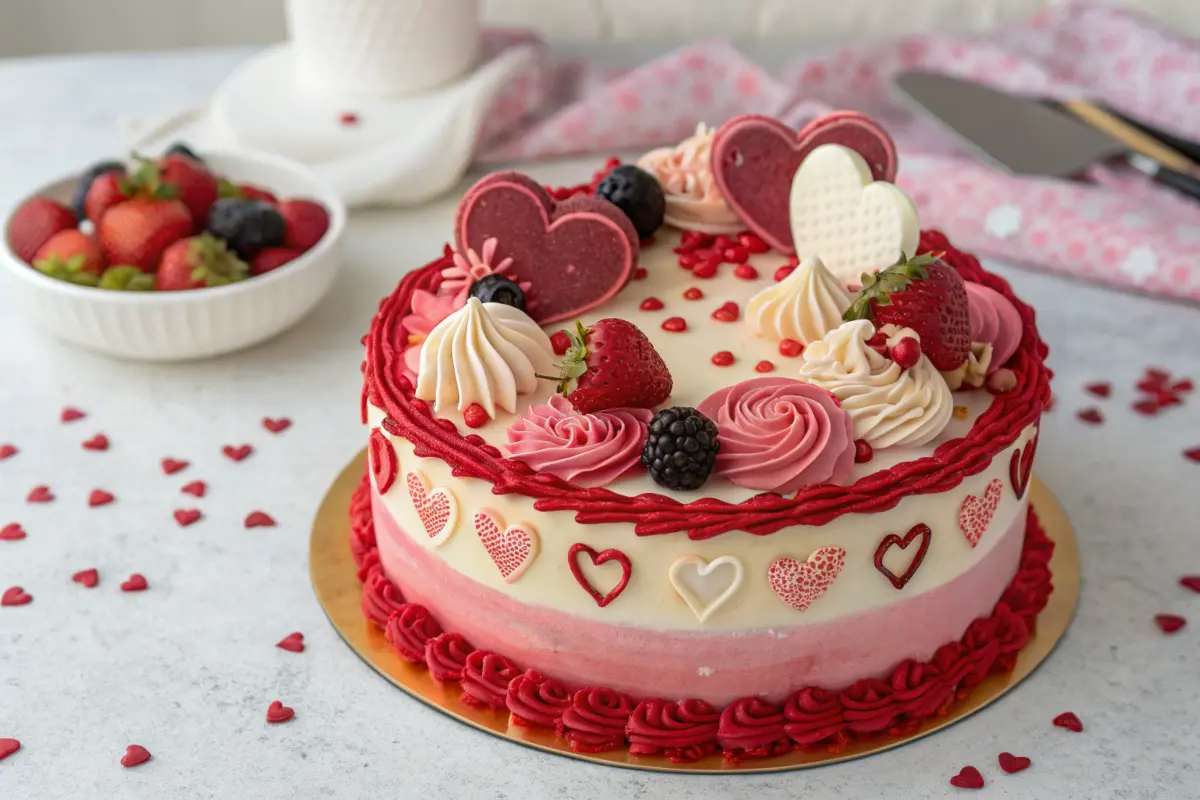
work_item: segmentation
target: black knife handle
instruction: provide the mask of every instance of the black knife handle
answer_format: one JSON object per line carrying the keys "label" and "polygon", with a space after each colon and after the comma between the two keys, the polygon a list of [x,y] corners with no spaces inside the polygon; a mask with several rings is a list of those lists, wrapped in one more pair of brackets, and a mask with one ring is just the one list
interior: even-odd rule
{"label": "black knife handle", "polygon": [[1200,142],[1189,140],[1152,126],[1146,123],[1128,116],[1110,106],[1099,104],[1101,108],[1172,149],[1185,156],[1195,163],[1200,164]]}
{"label": "black knife handle", "polygon": [[1195,200],[1200,201],[1200,179],[1188,174],[1160,166],[1153,178],[1155,182],[1181,193]]}

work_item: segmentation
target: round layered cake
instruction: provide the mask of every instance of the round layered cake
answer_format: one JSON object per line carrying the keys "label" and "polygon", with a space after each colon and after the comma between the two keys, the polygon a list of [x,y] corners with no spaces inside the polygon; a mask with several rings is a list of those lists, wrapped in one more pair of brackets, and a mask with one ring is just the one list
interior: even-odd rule
{"label": "round layered cake", "polygon": [[937,713],[991,671],[1010,668],[1049,592],[1048,549],[1026,495],[1049,378],[1032,313],[1001,280],[933,231],[920,231],[911,202],[893,185],[895,148],[871,120],[839,113],[797,132],[765,118],[739,118],[632,165],[618,166],[589,185],[553,191],[512,172],[489,176],[464,196],[446,254],[409,274],[382,304],[367,339],[363,417],[369,428],[369,470],[355,500],[353,546],[364,583],[363,607],[402,658],[427,666],[436,680],[461,682],[464,701],[510,713],[514,723],[557,728],[576,750],[630,749],[690,760],[721,750],[734,759],[903,729]]}

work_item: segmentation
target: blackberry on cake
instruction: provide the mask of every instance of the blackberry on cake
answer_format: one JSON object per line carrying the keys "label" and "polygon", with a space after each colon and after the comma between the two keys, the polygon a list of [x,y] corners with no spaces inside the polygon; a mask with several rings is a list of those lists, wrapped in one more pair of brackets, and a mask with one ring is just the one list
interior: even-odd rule
{"label": "blackberry on cake", "polygon": [[281,214],[270,204],[259,199],[221,198],[214,203],[208,213],[206,228],[211,234],[226,241],[231,249],[244,259],[252,259],[264,248],[283,245],[285,233],[285,222]]}
{"label": "blackberry on cake", "polygon": [[693,408],[685,407],[672,407],[658,412],[651,421],[647,439],[642,452],[641,461],[657,484],[673,490],[694,490],[700,488],[712,473],[720,446],[716,423]]}
{"label": "blackberry on cake", "polygon": [[616,205],[628,218],[641,238],[649,237],[663,225],[666,203],[662,188],[655,177],[641,168],[631,164],[625,164],[615,168],[600,182],[595,195]]}
{"label": "blackberry on cake", "polygon": [[469,294],[484,303],[499,303],[513,307],[522,311],[526,311],[526,299],[524,293],[518,284],[505,276],[497,274],[490,274],[474,282],[471,286]]}
{"label": "blackberry on cake", "polygon": [[615,408],[653,408],[669,398],[673,385],[673,379],[665,363],[651,342],[637,326],[624,319],[610,318],[601,320],[588,327],[577,321],[575,333],[567,332],[572,342],[560,366],[560,375],[553,379],[559,382],[559,390],[579,413],[586,413]]}

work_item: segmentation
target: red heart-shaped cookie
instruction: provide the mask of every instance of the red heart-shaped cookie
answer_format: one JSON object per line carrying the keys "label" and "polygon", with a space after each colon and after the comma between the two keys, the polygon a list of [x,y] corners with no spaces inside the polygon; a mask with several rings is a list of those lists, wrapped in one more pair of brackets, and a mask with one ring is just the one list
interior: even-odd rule
{"label": "red heart-shaped cookie", "polygon": [[950,780],[951,785],[959,788],[972,789],[981,789],[984,785],[984,780],[978,769],[972,766],[964,766],[957,775],[953,776]]}
{"label": "red heart-shaped cookie", "polygon": [[[893,585],[898,590],[903,588],[916,572],[923,560],[929,548],[931,541],[931,529],[926,525],[922,523],[911,528],[903,538],[895,534],[888,534],[880,543],[875,553],[874,562],[877,570],[881,572]],[[921,540],[911,559],[910,563],[902,574],[897,575],[885,566],[884,559],[889,549],[895,546],[904,552],[917,537]]]}
{"label": "red heart-shaped cookie", "polygon": [[223,454],[228,458],[236,462],[240,462],[252,454],[253,450],[251,445],[246,444],[236,447],[228,445],[222,448]]}
{"label": "red heart-shaped cookie", "polygon": [[[571,572],[579,584],[594,600],[601,607],[605,607],[620,595],[626,587],[631,577],[632,565],[630,559],[621,551],[614,549],[608,549],[598,553],[593,548],[581,543],[575,543],[568,551],[568,561]],[[592,586],[583,574],[578,557],[585,553],[596,567],[613,560],[621,566],[622,576],[612,589],[603,595]]]}
{"label": "red heart-shaped cookie", "polygon": [[120,584],[120,589],[125,592],[133,592],[148,590],[148,581],[142,574],[134,573],[125,581]]}
{"label": "red heart-shaped cookie", "polygon": [[172,475],[188,467],[190,462],[183,460],[178,460],[170,458],[164,458],[160,464],[165,475]]}
{"label": "red heart-shaped cookie", "polygon": [[72,581],[77,583],[87,588],[94,588],[98,585],[99,579],[99,574],[97,569],[93,568],[89,568],[76,572],[72,577]]}
{"label": "red heart-shaped cookie", "polygon": [[1000,767],[1007,773],[1012,774],[1023,770],[1027,768],[1031,765],[1031,759],[1023,756],[1016,756],[1007,752],[1003,752],[999,754],[998,760]]}
{"label": "red heart-shaped cookie", "polygon": [[26,500],[29,503],[45,503],[52,502],[55,498],[49,487],[40,485],[33,488],[27,495]]}
{"label": "red heart-shaped cookie", "polygon": [[33,597],[23,590],[23,588],[18,586],[13,586],[6,590],[0,597],[0,606],[20,606],[28,604],[32,601]]}
{"label": "red heart-shaped cookie", "polygon": [[294,709],[283,705],[280,701],[273,701],[268,708],[266,718],[269,723],[280,723],[285,722],[293,718],[295,714]]}
{"label": "red heart-shaped cookie", "polygon": [[145,748],[140,745],[128,745],[125,755],[121,758],[120,762],[123,767],[130,768],[146,762],[151,759],[151,753]]}
{"label": "red heart-shaped cookie", "polygon": [[259,527],[272,527],[276,526],[276,522],[271,516],[264,512],[258,511],[252,511],[246,518],[244,522],[245,528],[249,529]]}
{"label": "red heart-shaped cookie", "polygon": [[1053,723],[1056,726],[1065,728],[1074,732],[1083,732],[1083,724],[1077,715],[1070,711],[1062,713],[1054,718]]}
{"label": "red heart-shaped cookie", "polygon": [[89,507],[97,507],[106,505],[111,503],[115,500],[115,496],[111,493],[105,490],[99,489],[95,489],[89,494],[88,501]]}
{"label": "red heart-shaped cookie", "polygon": [[533,284],[527,301],[529,314],[541,324],[574,318],[612,298],[631,278],[638,261],[639,239],[631,223],[615,205],[597,197],[577,195],[560,202],[551,198],[541,185],[524,175],[511,171],[487,176],[468,191],[459,205],[455,227],[458,252],[482,252],[485,239],[497,238],[496,259],[512,258],[510,273],[513,280]]}
{"label": "red heart-shaped cookie", "polygon": [[262,424],[264,428],[273,433],[280,433],[288,429],[292,423],[290,419],[286,418],[271,418],[267,417],[262,420]]}
{"label": "red heart-shaped cookie", "polygon": [[853,111],[837,111],[813,120],[798,132],[776,119],[758,115],[743,115],[732,118],[715,132],[712,145],[712,174],[725,200],[751,230],[778,251],[789,255],[795,252],[789,209],[792,180],[802,161],[815,148],[824,144],[838,144],[856,151],[866,160],[876,180],[894,181],[898,159],[893,141],[878,123],[866,116]]}
{"label": "red heart-shaped cookie", "polygon": [[105,434],[101,433],[97,433],[92,437],[81,444],[84,449],[96,451],[104,451],[108,449],[109,445],[109,441]]}
{"label": "red heart-shaped cookie", "polygon": [[0,445],[0,461],[4,460],[13,456],[19,452],[15,446],[11,444]]}
{"label": "red heart-shaped cookie", "polygon": [[774,592],[788,605],[799,611],[804,611],[831,586],[844,567],[846,552],[843,548],[831,546],[820,548],[812,553],[804,563],[789,557],[777,558],[768,568],[768,582]]}
{"label": "red heart-shaped cookie", "polygon": [[195,523],[201,519],[202,515],[200,511],[196,509],[180,509],[173,512],[174,519],[181,527],[185,527]]}
{"label": "red heart-shaped cookie", "polygon": [[19,523],[13,522],[0,527],[0,541],[17,541],[26,538],[27,534]]}
{"label": "red heart-shaped cookie", "polygon": [[60,418],[63,423],[69,423],[83,418],[87,415],[82,411],[72,407],[66,407],[61,411]]}
{"label": "red heart-shaped cookie", "polygon": [[285,650],[296,653],[303,652],[305,648],[304,641],[304,635],[299,632],[294,632],[285,637],[277,643],[276,647]]}
{"label": "red heart-shaped cookie", "polygon": [[18,751],[21,747],[20,741],[14,738],[0,738],[0,761]]}
{"label": "red heart-shaped cookie", "polygon": [[180,491],[194,496],[200,498],[205,497],[207,486],[205,482],[201,480],[196,480],[184,485]]}

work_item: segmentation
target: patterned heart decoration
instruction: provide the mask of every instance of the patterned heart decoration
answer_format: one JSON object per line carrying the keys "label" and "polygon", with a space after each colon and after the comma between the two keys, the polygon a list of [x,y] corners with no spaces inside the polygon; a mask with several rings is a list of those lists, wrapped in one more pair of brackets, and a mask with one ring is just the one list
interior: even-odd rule
{"label": "patterned heart decoration", "polygon": [[1038,432],[1036,432],[1023,449],[1014,450],[1010,459],[1010,478],[1014,492],[1018,500],[1023,498],[1027,490],[1038,441]]}
{"label": "patterned heart decoration", "polygon": [[788,605],[799,611],[804,611],[818,598],[827,591],[844,567],[846,551],[841,547],[830,546],[820,548],[812,553],[804,564],[790,557],[777,558],[768,568],[768,582],[775,593]]}
{"label": "patterned heart decoration", "polygon": [[[898,591],[902,589],[915,573],[926,555],[931,542],[931,530],[927,524],[919,523],[911,528],[903,537],[890,533],[882,539],[875,553],[874,562],[876,569],[884,575]],[[904,551],[919,537],[920,542],[912,557],[908,566],[902,574],[897,575],[884,564],[884,559],[889,549],[894,546]]]}
{"label": "patterned heart decoration", "polygon": [[391,488],[398,471],[398,460],[393,445],[379,428],[375,428],[370,432],[368,448],[370,462],[377,489],[381,495],[385,493]]}
{"label": "patterned heart decoration", "polygon": [[506,582],[511,583],[520,578],[536,558],[539,551],[539,539],[535,531],[529,525],[512,525],[505,528],[495,512],[484,510],[475,514],[474,521],[475,529],[485,548]]}
{"label": "patterned heart decoration", "polygon": [[543,325],[577,317],[609,300],[631,279],[638,261],[639,243],[637,233],[625,215],[612,203],[592,196],[575,196],[560,202],[553,199],[538,182],[514,171],[489,175],[470,189],[459,204],[455,225],[457,249],[465,255],[468,248],[480,254],[486,239],[495,238],[498,242],[497,258],[513,258],[509,276],[518,283],[527,281],[533,284],[528,299],[529,314]]}
{"label": "patterned heart decoration", "polygon": [[[620,595],[627,586],[631,576],[632,566],[630,559],[621,551],[614,549],[608,549],[598,553],[593,548],[581,543],[576,543],[568,550],[568,561],[570,569],[577,582],[592,597],[599,607],[605,607]],[[618,563],[622,570],[622,576],[615,586],[606,594],[602,595],[591,585],[583,574],[578,557],[585,554],[589,557],[593,565],[598,567],[610,561]]]}
{"label": "patterned heart decoration", "polygon": [[991,521],[999,504],[1001,497],[1002,483],[1001,479],[993,479],[987,486],[982,498],[974,495],[968,495],[964,500],[960,509],[959,522],[960,528],[965,537],[972,548],[976,547]]}
{"label": "patterned heart decoration", "polygon": [[821,144],[839,144],[858,152],[868,163],[875,180],[892,182],[896,176],[897,160],[895,146],[888,134],[872,119],[856,112],[838,111],[815,119],[798,132],[776,119],[755,115],[733,117],[715,132],[712,147],[712,169],[714,178],[723,196],[750,229],[775,249],[788,255],[796,252],[788,209],[793,178],[804,159]]}
{"label": "patterned heart decoration", "polygon": [[449,490],[440,487],[429,491],[427,482],[423,475],[417,472],[408,472],[406,478],[407,488],[414,507],[425,529],[431,543],[436,546],[441,544],[452,535],[456,527],[458,511],[455,499]]}
{"label": "patterned heart decoration", "polygon": [[[677,559],[669,569],[669,579],[675,591],[685,602],[700,622],[704,621],[738,591],[744,581],[744,568],[741,560],[734,556],[724,555],[707,562],[699,556],[692,555]],[[723,580],[715,574],[718,570],[729,576]]]}

